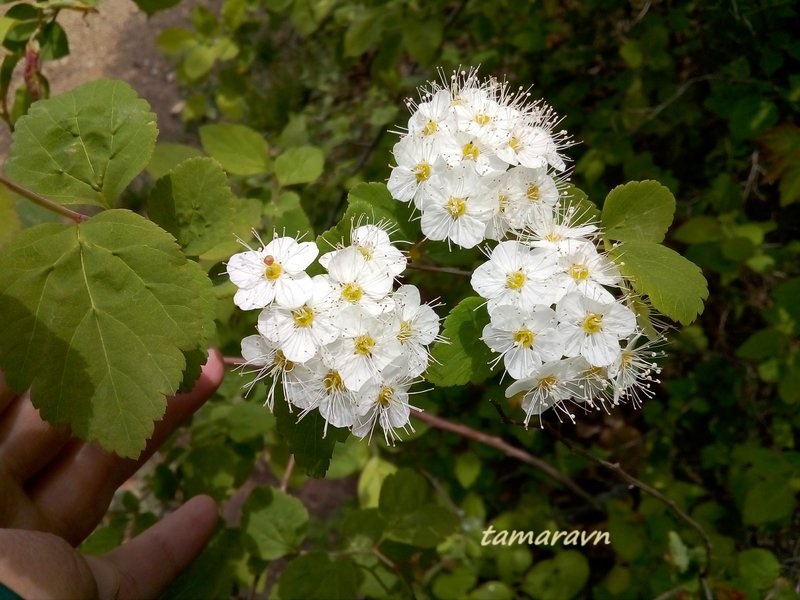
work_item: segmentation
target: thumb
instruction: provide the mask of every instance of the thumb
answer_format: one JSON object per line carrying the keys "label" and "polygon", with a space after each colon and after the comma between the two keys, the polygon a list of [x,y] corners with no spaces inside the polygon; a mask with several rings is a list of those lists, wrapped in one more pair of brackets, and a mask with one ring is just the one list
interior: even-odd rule
{"label": "thumb", "polygon": [[65,600],[75,598],[93,599],[98,597],[93,571],[81,555],[63,539],[50,533],[15,529],[0,529],[0,581],[23,598]]}

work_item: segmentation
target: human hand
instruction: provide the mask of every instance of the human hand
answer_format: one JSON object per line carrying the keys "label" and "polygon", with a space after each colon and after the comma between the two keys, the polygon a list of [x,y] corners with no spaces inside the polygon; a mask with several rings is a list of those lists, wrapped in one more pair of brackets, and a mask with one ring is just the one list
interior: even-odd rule
{"label": "human hand", "polygon": [[117,598],[121,600],[154,597],[187,566],[203,548],[211,535],[217,520],[217,507],[208,496],[197,496],[132,540],[101,557],[83,556],[73,548],[87,537],[104,515],[116,489],[150,457],[173,431],[214,393],[225,371],[219,351],[212,350],[194,389],[170,399],[164,418],[155,425],[155,431],[144,452],[137,460],[123,459],[100,448],[70,437],[66,429],[56,428],[43,421],[26,394],[15,396],[7,386],[0,371],[0,582],[24,598],[32,600],[47,598]]}

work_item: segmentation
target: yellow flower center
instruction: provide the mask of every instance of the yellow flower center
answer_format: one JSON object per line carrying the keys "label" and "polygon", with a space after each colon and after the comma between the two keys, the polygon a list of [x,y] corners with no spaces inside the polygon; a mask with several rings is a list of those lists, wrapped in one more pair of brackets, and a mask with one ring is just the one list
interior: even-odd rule
{"label": "yellow flower center", "polygon": [[562,238],[561,234],[555,233],[550,233],[545,236],[545,240],[552,242],[556,242],[560,241]]}
{"label": "yellow flower center", "polygon": [[534,341],[534,335],[531,331],[526,329],[522,329],[515,332],[513,336],[514,342],[520,346],[524,348],[529,348],[533,345]]}
{"label": "yellow flower center", "polygon": [[265,273],[267,280],[273,281],[279,278],[282,272],[282,267],[277,263],[274,262],[266,266]]}
{"label": "yellow flower center", "polygon": [[389,405],[394,392],[393,388],[389,387],[383,387],[379,393],[376,401],[380,406],[385,407]]}
{"label": "yellow flower center", "polygon": [[557,385],[558,381],[554,376],[550,375],[539,379],[538,383],[540,388],[547,390],[551,389]]}
{"label": "yellow flower center", "polygon": [[632,361],[634,357],[634,353],[627,351],[622,351],[621,356],[621,367],[624,368],[628,367]]}
{"label": "yellow flower center", "polygon": [[360,254],[367,260],[371,260],[373,257],[373,252],[371,247],[360,245],[357,247]]}
{"label": "yellow flower center", "polygon": [[402,321],[399,328],[399,331],[396,337],[399,342],[403,343],[410,339],[413,333],[410,325],[408,321]]}
{"label": "yellow flower center", "polygon": [[523,272],[519,270],[508,274],[506,278],[506,285],[508,289],[515,290],[520,289],[524,285],[526,281],[526,277]]}
{"label": "yellow flower center", "polygon": [[504,194],[499,194],[498,199],[499,207],[499,211],[504,213],[508,206],[509,201],[507,196]]}
{"label": "yellow flower center", "polygon": [[575,281],[580,282],[586,280],[589,276],[589,269],[585,265],[581,264],[573,264],[570,268],[569,272],[571,276]]}
{"label": "yellow flower center", "polygon": [[467,206],[465,199],[457,197],[450,197],[446,205],[446,210],[450,213],[452,217],[457,218],[461,217],[466,211]]}
{"label": "yellow flower center", "polygon": [[484,113],[479,113],[474,116],[474,120],[479,126],[483,126],[487,125],[490,121],[491,120],[489,116]]}
{"label": "yellow flower center", "polygon": [[508,144],[514,151],[519,151],[521,148],[521,144],[518,138],[512,136],[509,141]]}
{"label": "yellow flower center", "polygon": [[528,187],[526,195],[530,202],[538,202],[540,199],[540,192],[539,188],[534,184],[532,184]]}
{"label": "yellow flower center", "polygon": [[438,126],[436,122],[432,120],[429,120],[423,129],[423,135],[428,136],[434,134],[438,130]]}
{"label": "yellow flower center", "polygon": [[275,355],[274,361],[274,365],[280,369],[287,371],[291,370],[295,364],[291,361],[289,361],[281,350],[278,350]]}
{"label": "yellow flower center", "polygon": [[592,314],[587,315],[585,319],[583,320],[582,327],[587,333],[592,334],[599,333],[602,329],[602,323],[603,315],[599,314],[592,313]]}
{"label": "yellow flower center", "polygon": [[314,320],[314,314],[312,309],[308,306],[304,306],[299,309],[292,311],[293,319],[295,324],[299,327],[310,327]]}
{"label": "yellow flower center", "polygon": [[360,301],[363,295],[363,290],[358,284],[354,283],[347,283],[342,290],[342,297],[347,301],[353,303]]}
{"label": "yellow flower center", "polygon": [[330,370],[323,379],[324,390],[328,393],[330,393],[342,390],[345,387],[342,379],[338,371]]}
{"label": "yellow flower center", "polygon": [[362,355],[371,355],[372,352],[375,345],[375,341],[371,337],[367,335],[363,335],[356,338],[354,346],[356,353]]}
{"label": "yellow flower center", "polygon": [[418,183],[425,181],[430,178],[431,174],[431,166],[427,163],[423,162],[416,165],[416,167],[412,170]]}
{"label": "yellow flower center", "polygon": [[476,161],[480,154],[479,148],[473,142],[469,142],[462,147],[463,158],[466,160],[472,160]]}

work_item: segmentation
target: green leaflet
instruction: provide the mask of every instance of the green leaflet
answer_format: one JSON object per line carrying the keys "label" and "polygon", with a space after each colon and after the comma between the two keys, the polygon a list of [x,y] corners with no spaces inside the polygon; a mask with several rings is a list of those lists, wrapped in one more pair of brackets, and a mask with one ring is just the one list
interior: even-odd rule
{"label": "green leaflet", "polygon": [[285,151],[276,158],[274,167],[276,176],[281,186],[313,182],[322,174],[325,160],[322,150],[311,146],[300,146],[302,147],[291,148]]}
{"label": "green leaflet", "polygon": [[179,388],[185,368],[197,369],[197,364],[187,365],[186,354],[200,357],[213,328],[214,308],[210,282],[196,264],[186,260],[171,237],[153,223],[127,210],[106,211],[79,225],[43,224],[25,231],[0,254],[0,314],[4,315],[5,329],[0,341],[0,364],[14,390],[31,389],[31,399],[45,419],[55,424],[68,424],[75,434],[128,458],[138,456],[153,431],[153,422],[163,416],[167,396]]}
{"label": "green leaflet", "polygon": [[707,283],[699,267],[673,250],[659,244],[643,241],[631,241],[618,246],[610,251],[610,256],[619,266],[622,273],[630,278],[634,289],[640,293],[648,295],[654,307],[667,316],[684,324],[690,324],[703,311],[703,301],[708,298]]}
{"label": "green leaflet", "polygon": [[602,221],[605,239],[623,241],[662,242],[672,222],[675,210],[675,199],[669,189],[654,180],[631,182],[616,187],[609,193],[603,206]]}
{"label": "green leaflet", "polygon": [[435,343],[431,349],[432,362],[424,375],[428,381],[438,386],[446,386],[463,385],[470,382],[479,384],[493,374],[488,364],[494,355],[486,345],[479,341],[484,327],[489,321],[488,311],[483,306],[486,301],[479,297],[474,296],[463,299],[450,313],[445,319],[442,332],[447,341]]}
{"label": "green leaflet", "polygon": [[590,574],[590,569],[588,561],[580,552],[572,550],[557,553],[553,559],[543,560],[535,564],[524,579],[522,586],[523,590],[532,597],[544,600],[560,600],[576,597],[588,581]]}
{"label": "green leaflet", "polygon": [[225,241],[233,241],[234,221],[242,209],[242,201],[233,195],[228,185],[227,177],[217,161],[206,157],[198,157],[185,160],[157,181],[147,201],[148,213],[152,220],[174,235],[189,256],[199,256]]}
{"label": "green leaflet", "polygon": [[101,79],[80,86],[56,97],[36,102],[25,116],[17,121],[6,169],[8,177],[36,192],[62,204],[88,204],[111,208],[126,186],[147,166],[154,148],[157,132],[155,117],[146,101],[138,97],[133,89],[124,82]]}
{"label": "green leaflet", "polygon": [[253,490],[242,508],[242,528],[244,532],[246,544],[251,553],[264,560],[274,560],[297,551],[304,538],[309,519],[308,511],[301,501],[278,490],[266,487]]}
{"label": "green leaflet", "polygon": [[253,175],[265,173],[269,170],[270,164],[268,154],[269,148],[267,142],[262,135],[250,128],[243,125],[231,124],[212,124],[203,126],[199,130],[202,146],[209,155],[220,163],[227,172],[234,175]]}
{"label": "green leaflet", "polygon": [[327,554],[317,552],[298,557],[288,564],[278,580],[280,599],[285,600],[307,600],[313,598],[324,598],[328,600],[350,600],[357,597],[359,588],[362,578],[361,572],[349,557],[337,558],[332,558]]}

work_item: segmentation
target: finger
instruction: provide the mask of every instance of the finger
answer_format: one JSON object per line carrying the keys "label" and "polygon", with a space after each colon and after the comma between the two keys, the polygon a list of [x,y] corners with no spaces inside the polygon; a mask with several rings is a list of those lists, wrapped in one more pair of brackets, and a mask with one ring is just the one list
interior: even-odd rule
{"label": "finger", "polygon": [[207,400],[218,387],[224,374],[224,367],[220,353],[216,350],[212,350],[194,389],[186,394],[180,394],[170,399],[164,418],[156,424],[154,433],[141,456],[137,460],[124,459],[105,451],[95,444],[88,444],[75,440],[67,445],[60,456],[27,485],[31,499],[51,523],[55,532],[60,534],[76,545],[88,535],[103,516],[116,489],[136,471],[158,448],[172,432]]}
{"label": "finger", "polygon": [[82,557],[64,540],[50,533],[38,532],[16,529],[0,529],[0,581],[23,598],[38,599],[56,599],[60,600],[97,598],[95,579],[89,567]]}
{"label": "finger", "polygon": [[6,410],[0,422],[0,465],[5,468],[7,474],[20,483],[31,477],[55,458],[66,444],[70,436],[68,429],[64,427],[55,427],[44,421],[37,410],[30,401],[28,395],[24,394],[16,399]]}
{"label": "finger", "polygon": [[[118,599],[123,600],[155,597],[190,564],[202,550],[211,536],[218,518],[217,506],[209,496],[196,496],[174,512],[129,542],[107,554],[104,558],[116,566],[120,573]],[[107,597],[106,590],[99,589],[99,598]],[[102,586],[104,582],[97,581]]]}

